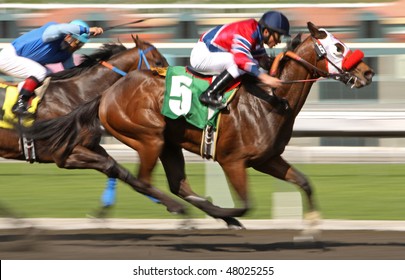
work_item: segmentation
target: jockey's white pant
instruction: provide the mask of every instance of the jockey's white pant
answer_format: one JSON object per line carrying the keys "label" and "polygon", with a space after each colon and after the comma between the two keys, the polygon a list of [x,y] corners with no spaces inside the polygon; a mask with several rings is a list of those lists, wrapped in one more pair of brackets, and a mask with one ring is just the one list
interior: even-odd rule
{"label": "jockey's white pant", "polygon": [[15,49],[13,45],[10,44],[2,49],[0,52],[0,71],[9,76],[25,79],[30,76],[34,76],[38,81],[42,82],[45,78],[48,72],[46,67],[30,59],[24,57],[18,56]]}
{"label": "jockey's white pant", "polygon": [[232,77],[236,78],[245,73],[245,71],[241,70],[234,61],[234,57],[232,53],[226,52],[210,52],[205,43],[200,41],[195,45],[192,51],[190,57],[190,65],[195,69],[200,72],[204,74],[210,74],[217,75],[226,70],[232,75]]}

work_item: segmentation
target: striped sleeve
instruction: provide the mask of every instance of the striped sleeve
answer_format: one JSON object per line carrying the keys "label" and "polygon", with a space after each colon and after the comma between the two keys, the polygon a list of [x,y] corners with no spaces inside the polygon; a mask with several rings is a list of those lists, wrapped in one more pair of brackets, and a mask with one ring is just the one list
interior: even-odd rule
{"label": "striped sleeve", "polygon": [[260,74],[259,67],[255,61],[251,52],[252,45],[251,44],[247,39],[240,35],[236,34],[235,35],[232,44],[231,48],[231,52],[233,53],[235,61],[239,68],[254,75],[254,76],[258,76]]}

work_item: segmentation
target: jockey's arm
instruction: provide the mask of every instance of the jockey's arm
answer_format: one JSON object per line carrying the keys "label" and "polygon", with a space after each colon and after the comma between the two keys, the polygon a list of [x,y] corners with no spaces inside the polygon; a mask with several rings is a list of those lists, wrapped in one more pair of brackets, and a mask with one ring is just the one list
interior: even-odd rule
{"label": "jockey's arm", "polygon": [[75,67],[74,59],[73,58],[73,54],[72,56],[63,62],[62,63],[62,64],[64,68],[65,69],[69,69]]}
{"label": "jockey's arm", "polygon": [[258,77],[261,82],[268,85],[273,88],[277,88],[281,86],[282,85],[282,81],[279,79],[275,77],[273,77],[265,73],[261,73]]}
{"label": "jockey's arm", "polygon": [[43,41],[46,42],[50,42],[59,39],[63,37],[67,34],[80,34],[88,32],[91,32],[88,30],[82,30],[82,28],[84,28],[74,24],[69,24],[66,23],[62,24],[58,24],[50,25],[44,32],[42,36]]}
{"label": "jockey's arm", "polygon": [[240,34],[234,34],[234,38],[231,50],[231,53],[233,53],[235,62],[239,68],[246,72],[250,73],[255,76],[258,77],[261,71],[260,68],[267,70],[269,70],[271,66],[267,53],[264,47],[260,45],[255,45],[253,41],[248,41],[249,36],[247,36],[248,34],[244,37]]}

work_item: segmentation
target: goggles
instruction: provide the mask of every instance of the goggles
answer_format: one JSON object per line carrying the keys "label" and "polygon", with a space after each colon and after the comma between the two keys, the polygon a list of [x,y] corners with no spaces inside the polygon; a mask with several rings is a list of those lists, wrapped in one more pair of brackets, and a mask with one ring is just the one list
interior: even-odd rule
{"label": "goggles", "polygon": [[67,48],[77,49],[81,48],[84,44],[84,43],[77,39],[72,36],[73,35],[67,34],[62,42],[62,49],[69,49]]}

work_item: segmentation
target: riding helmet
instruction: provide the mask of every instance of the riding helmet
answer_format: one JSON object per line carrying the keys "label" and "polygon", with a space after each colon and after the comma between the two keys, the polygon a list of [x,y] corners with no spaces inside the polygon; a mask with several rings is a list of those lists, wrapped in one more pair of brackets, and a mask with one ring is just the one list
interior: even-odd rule
{"label": "riding helmet", "polygon": [[[77,39],[78,40],[83,43],[85,43],[89,40],[89,36],[90,37],[88,33],[83,33],[81,34],[71,34],[73,38]],[[75,19],[70,22],[70,24],[73,24],[78,25],[84,28],[85,28],[85,30],[89,31],[90,29],[89,25],[85,22],[84,21],[79,19]]]}
{"label": "riding helmet", "polygon": [[261,25],[262,30],[265,28],[278,32],[283,35],[286,36],[290,36],[289,32],[290,26],[289,21],[285,15],[279,12],[274,11],[271,11],[264,13],[260,20],[259,21],[260,27]]}

